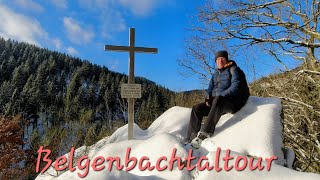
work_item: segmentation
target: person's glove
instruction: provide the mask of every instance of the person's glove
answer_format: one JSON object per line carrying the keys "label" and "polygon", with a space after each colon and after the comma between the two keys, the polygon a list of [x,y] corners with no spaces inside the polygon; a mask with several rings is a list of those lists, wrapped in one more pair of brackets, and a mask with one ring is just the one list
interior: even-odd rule
{"label": "person's glove", "polygon": [[205,98],[205,103],[210,106],[212,105],[212,103],[213,97],[210,95]]}

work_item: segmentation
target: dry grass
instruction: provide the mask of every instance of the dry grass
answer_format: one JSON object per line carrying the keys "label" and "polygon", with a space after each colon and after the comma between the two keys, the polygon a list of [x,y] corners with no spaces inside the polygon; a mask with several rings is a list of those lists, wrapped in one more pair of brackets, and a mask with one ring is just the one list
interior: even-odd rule
{"label": "dry grass", "polygon": [[316,71],[309,71],[310,68],[304,65],[291,71],[266,77],[255,82],[250,85],[252,95],[268,97],[277,97],[281,98],[283,107],[283,121],[284,129],[283,133],[284,145],[294,150],[296,157],[294,168],[297,170],[318,173],[320,174],[320,96],[320,67],[318,62]]}

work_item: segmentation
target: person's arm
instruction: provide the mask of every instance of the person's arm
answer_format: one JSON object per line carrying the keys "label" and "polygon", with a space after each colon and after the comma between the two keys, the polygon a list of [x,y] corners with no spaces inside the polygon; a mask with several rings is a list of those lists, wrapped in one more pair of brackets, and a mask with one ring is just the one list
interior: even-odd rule
{"label": "person's arm", "polygon": [[212,96],[212,92],[214,88],[214,74],[211,78],[208,88],[206,91],[207,95],[206,93],[206,99]]}
{"label": "person's arm", "polygon": [[241,69],[239,67],[235,66],[234,66],[230,68],[230,72],[232,76],[231,79],[231,86],[227,89],[221,93],[221,96],[234,96],[238,95],[239,87],[240,89],[240,84],[242,80],[243,73]]}
{"label": "person's arm", "polygon": [[212,98],[212,92],[214,88],[214,74],[211,79],[207,90],[206,91],[207,94],[205,98],[205,102],[207,106],[211,106]]}

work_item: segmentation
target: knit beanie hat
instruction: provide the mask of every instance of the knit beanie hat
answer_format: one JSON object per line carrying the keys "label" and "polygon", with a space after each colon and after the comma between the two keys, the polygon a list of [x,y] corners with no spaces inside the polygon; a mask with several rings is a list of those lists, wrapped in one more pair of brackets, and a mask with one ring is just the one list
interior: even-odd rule
{"label": "knit beanie hat", "polygon": [[219,51],[216,53],[215,54],[215,60],[219,57],[225,57],[228,62],[228,52],[224,50],[223,51]]}

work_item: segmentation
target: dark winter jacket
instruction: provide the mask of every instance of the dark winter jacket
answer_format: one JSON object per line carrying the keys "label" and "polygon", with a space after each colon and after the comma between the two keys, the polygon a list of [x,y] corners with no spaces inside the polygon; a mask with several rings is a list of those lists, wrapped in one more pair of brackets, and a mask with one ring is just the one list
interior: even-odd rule
{"label": "dark winter jacket", "polygon": [[241,69],[237,66],[235,62],[231,60],[225,65],[223,69],[216,69],[216,71],[213,75],[210,81],[209,87],[206,91],[208,96],[218,96],[233,97],[242,99],[246,101],[250,94],[245,75]]}

